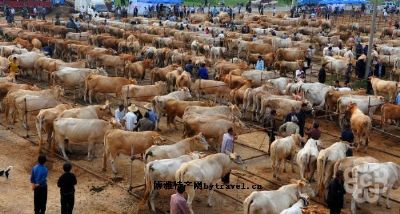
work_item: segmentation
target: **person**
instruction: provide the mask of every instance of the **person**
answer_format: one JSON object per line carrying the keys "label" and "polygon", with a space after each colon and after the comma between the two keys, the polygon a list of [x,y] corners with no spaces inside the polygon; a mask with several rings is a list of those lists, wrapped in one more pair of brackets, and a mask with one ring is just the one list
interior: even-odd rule
{"label": "person", "polygon": [[385,66],[378,58],[377,63],[375,66],[374,74],[380,78],[384,76],[385,76]]}
{"label": "person", "polygon": [[337,88],[341,88],[339,80],[335,80],[334,88],[335,86],[336,90]]}
{"label": "person", "polygon": [[[221,153],[229,154],[234,152],[234,141],[236,138],[235,134],[234,136],[233,128],[231,126],[228,130],[228,132],[223,135],[223,138],[221,146]],[[230,172],[228,173],[221,178],[222,182],[226,184],[229,183]]]}
{"label": "person", "polygon": [[276,9],[274,5],[273,7],[273,15],[274,17],[276,13]]}
{"label": "person", "polygon": [[138,106],[137,108],[135,104],[131,104],[128,108],[129,113],[128,111],[123,118],[123,119],[125,122],[125,130],[130,131],[134,131],[137,126],[137,115],[134,114],[134,112],[138,111]]}
{"label": "person", "polygon": [[358,59],[363,53],[363,47],[361,43],[359,42],[357,42],[355,53],[356,53],[356,58]]}
{"label": "person", "polygon": [[185,66],[185,71],[190,72],[188,73],[192,74],[194,66],[191,59],[190,58],[188,62]]}
{"label": "person", "polygon": [[61,25],[60,19],[60,15],[58,12],[55,17],[56,18],[55,25]]}
{"label": "person", "polygon": [[271,128],[267,131],[269,138],[269,142],[268,153],[266,154],[270,154],[270,148],[273,141],[274,143],[275,139],[275,134],[277,130],[276,125],[276,116],[277,114],[275,109],[272,109],[270,113],[270,118],[264,122],[264,128]]}
{"label": "person", "polygon": [[318,81],[321,83],[325,83],[326,79],[326,71],[324,67],[325,66],[322,66],[319,71],[318,76]]}
{"label": "person", "polygon": [[336,172],[335,178],[329,183],[328,190],[327,203],[330,210],[330,214],[340,214],[343,207],[344,201],[344,195],[346,192],[344,186],[344,173],[341,169]]}
{"label": "person", "polygon": [[136,5],[133,10],[133,16],[136,17],[138,16],[138,9]]}
{"label": "person", "polygon": [[220,42],[220,46],[223,47],[223,43],[225,36],[224,37],[224,33],[222,30],[221,32],[218,36]]}
{"label": "person", "polygon": [[387,20],[388,14],[386,10],[387,9],[383,9],[383,14],[385,23]]}
{"label": "person", "polygon": [[400,105],[400,92],[399,92],[396,98],[396,104],[399,105]]}
{"label": "person", "polygon": [[123,119],[125,115],[125,108],[123,104],[120,104],[116,110],[115,109],[115,114],[114,114],[116,122],[118,123],[116,124],[120,124]]}
{"label": "person", "polygon": [[15,57],[14,56],[12,60],[9,64],[9,68],[8,66],[9,73],[13,75],[14,76],[18,74],[19,72],[20,66],[19,68],[19,63],[17,62],[17,58]]}
{"label": "person", "polygon": [[331,45],[330,47],[329,45],[328,50],[326,54],[328,56],[333,56],[334,54],[333,53],[333,49]]}
{"label": "person", "polygon": [[149,114],[147,111],[144,116],[144,118],[140,119],[138,125],[138,131],[153,131],[155,128],[155,123],[150,120],[149,118]]}
{"label": "person", "polygon": [[189,214],[191,213],[183,194],[185,191],[185,185],[181,184],[178,184],[176,190],[177,188],[177,192],[175,194],[171,195],[170,204],[170,214]]}
{"label": "person", "polygon": [[259,55],[258,58],[255,68],[256,70],[260,70],[263,71],[264,69],[264,60],[263,60],[261,55]]}
{"label": "person", "polygon": [[33,167],[30,180],[32,185],[32,189],[34,192],[34,210],[35,214],[45,214],[46,209],[47,197],[47,182],[48,170],[46,166],[43,164],[45,164],[47,160],[45,155],[39,155],[38,160],[38,164]]}
{"label": "person", "polygon": [[78,17],[77,19],[76,17],[75,22],[76,29],[75,29],[77,33],[80,31],[80,23]]}
{"label": "person", "polygon": [[306,120],[306,116],[307,112],[306,110],[307,104],[305,103],[303,103],[300,108],[299,113],[298,111],[296,115],[297,117],[299,122],[298,123],[300,130],[300,134],[303,138],[304,136],[304,129]]}
{"label": "person", "polygon": [[281,38],[284,39],[288,39],[289,37],[287,33],[285,32],[284,32]]}
{"label": "person", "polygon": [[356,73],[357,75],[359,79],[365,78],[364,77],[366,68],[366,64],[365,61],[366,57],[365,55],[361,55],[356,62],[356,69],[355,67]]}
{"label": "person", "polygon": [[74,186],[77,184],[77,180],[75,176],[71,171],[72,167],[71,163],[67,162],[63,165],[64,174],[60,176],[58,180],[57,185],[60,189],[61,201],[61,214],[72,214],[73,209],[74,205],[74,198],[75,190]]}
{"label": "person", "polygon": [[295,78],[299,81],[303,79],[304,77],[305,72],[303,71],[302,67],[299,66],[297,70],[295,72]]}
{"label": "person", "polygon": [[305,132],[306,135],[310,138],[315,140],[319,140],[320,136],[321,138],[321,133],[319,129],[319,124],[316,122],[314,122],[311,129],[310,129],[306,131]]}
{"label": "person", "polygon": [[208,72],[207,68],[206,68],[204,63],[202,63],[200,69],[198,70],[198,74],[200,79],[208,79]]}
{"label": "person", "polygon": [[243,26],[241,30],[242,34],[248,34],[250,31],[249,27],[247,24]]}
{"label": "person", "polygon": [[347,67],[347,69],[345,75],[345,85],[348,85],[350,83],[352,71],[352,66],[351,62],[350,62]]}
{"label": "person", "polygon": [[312,60],[314,52],[313,47],[310,45],[307,50],[306,55],[307,69],[309,69],[311,65]]}
{"label": "person", "polygon": [[[354,142],[354,135],[352,131],[349,123],[348,122],[343,125],[343,130],[342,130],[340,139],[349,143],[351,147],[353,146]],[[353,154],[351,149],[350,149],[346,152],[346,156],[352,156]]]}
{"label": "person", "polygon": [[77,27],[75,23],[72,18],[73,17],[70,17],[68,23],[67,21],[66,27],[72,29],[77,29]]}
{"label": "person", "polygon": [[255,42],[257,41],[257,36],[254,34],[252,38],[252,41]]}

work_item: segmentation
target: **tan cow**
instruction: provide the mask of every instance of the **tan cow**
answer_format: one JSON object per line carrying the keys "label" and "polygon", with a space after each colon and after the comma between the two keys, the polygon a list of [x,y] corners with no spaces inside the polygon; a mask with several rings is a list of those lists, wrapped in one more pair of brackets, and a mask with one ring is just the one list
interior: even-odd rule
{"label": "tan cow", "polygon": [[282,138],[276,139],[271,145],[271,156],[273,173],[273,177],[277,178],[279,181],[280,179],[277,174],[280,170],[280,167],[283,163],[283,172],[287,171],[286,170],[285,163],[287,159],[291,159],[292,168],[292,172],[295,172],[294,169],[295,156],[296,152],[296,148],[300,148],[301,144],[305,140],[298,134],[292,134],[292,135]]}
{"label": "tan cow", "polygon": [[294,74],[294,73],[298,68],[303,66],[303,61],[299,60],[293,62],[289,61],[278,61],[274,63],[274,67],[279,71],[281,75],[286,76],[288,72],[290,74],[288,75]]}
{"label": "tan cow", "polygon": [[197,79],[193,85],[192,83],[192,87],[191,90],[195,92],[197,96],[198,100],[199,98],[201,93],[209,94],[213,94],[215,96],[214,98],[214,102],[216,103],[218,98],[219,102],[220,101],[225,97],[229,96],[230,91],[229,87],[226,83],[219,81],[211,80],[207,80]]}
{"label": "tan cow", "polygon": [[131,78],[132,76],[137,78],[141,78],[139,79],[142,80],[145,78],[145,73],[146,69],[150,69],[153,67],[153,63],[151,60],[147,59],[145,59],[145,60],[132,63],[126,63],[125,68],[125,74],[127,74],[127,76]]}
{"label": "tan cow", "polygon": [[39,150],[40,152],[43,142],[42,131],[43,129],[46,134],[47,132],[47,142],[49,147],[50,147],[50,143],[52,139],[53,127],[53,123],[60,113],[61,113],[65,110],[70,109],[73,107],[69,104],[60,104],[52,108],[44,109],[40,110],[39,114],[36,117],[36,125],[39,141]]}
{"label": "tan cow", "polygon": [[104,136],[104,142],[103,165],[102,170],[106,172],[107,159],[109,156],[111,163],[113,175],[117,174],[117,170],[115,164],[115,159],[119,154],[123,154],[132,157],[137,154],[143,154],[149,148],[153,145],[160,143],[161,138],[158,133],[153,131],[133,132],[116,129],[107,132]]}
{"label": "tan cow", "polygon": [[364,89],[358,89],[360,90],[350,91],[344,91],[332,90],[327,92],[325,104],[325,109],[330,116],[332,117],[330,113],[335,111],[336,113],[338,100],[341,96],[350,94],[351,95],[366,95],[366,90]]}
{"label": "tan cow", "polygon": [[397,90],[398,84],[398,83],[394,81],[390,81],[382,80],[376,77],[372,76],[370,79],[374,93],[375,97],[376,95],[377,97],[378,93],[382,93],[389,96],[389,102],[392,102],[395,98]]}
{"label": "tan cow", "polygon": [[363,113],[357,106],[358,105],[353,103],[348,106],[347,110],[350,114],[350,122],[351,128],[353,131],[358,141],[356,149],[357,152],[361,144],[362,145],[364,146],[365,153],[366,152],[368,145],[368,143],[372,129],[372,125],[371,118]]}
{"label": "tan cow", "polygon": [[165,110],[167,117],[167,126],[170,127],[170,124],[173,123],[176,130],[177,128],[175,121],[175,118],[176,116],[180,118],[182,118],[183,115],[185,111],[186,107],[191,106],[211,106],[211,104],[210,102],[198,101],[188,101],[172,100],[168,100],[165,104]]}
{"label": "tan cow", "polygon": [[305,58],[305,53],[303,50],[296,48],[279,48],[276,52],[276,56],[278,60],[294,61],[299,60],[304,60]]}
{"label": "tan cow", "polygon": [[185,71],[183,71],[176,79],[176,87],[179,89],[186,87],[187,88],[191,88],[191,82],[192,82],[191,78],[191,74],[189,72]]}
{"label": "tan cow", "polygon": [[93,105],[81,107],[74,108],[66,110],[65,110],[58,115],[59,118],[70,118],[89,119],[106,119],[106,117],[108,117],[112,115],[111,113],[110,104],[107,100],[104,105]]}
{"label": "tan cow", "polygon": [[121,96],[123,97],[125,105],[127,105],[129,99],[132,99],[136,101],[142,101],[151,102],[155,96],[164,95],[167,91],[166,83],[161,81],[160,81],[158,82],[157,82],[153,85],[146,85],[142,86],[136,85],[131,84],[123,86],[121,90]]}
{"label": "tan cow", "polygon": [[392,121],[396,122],[400,120],[400,106],[398,105],[393,104],[389,103],[385,103],[387,104],[382,105],[381,110],[381,125],[382,129],[384,125],[388,120],[394,120]]}
{"label": "tan cow", "polygon": [[89,74],[85,80],[85,88],[84,99],[86,102],[87,93],[89,97],[89,103],[92,103],[92,95],[94,95],[94,97],[97,92],[104,93],[115,93],[118,98],[121,94],[121,90],[123,86],[131,84],[137,84],[136,80],[134,79],[128,79],[121,77],[110,77],[99,75]]}

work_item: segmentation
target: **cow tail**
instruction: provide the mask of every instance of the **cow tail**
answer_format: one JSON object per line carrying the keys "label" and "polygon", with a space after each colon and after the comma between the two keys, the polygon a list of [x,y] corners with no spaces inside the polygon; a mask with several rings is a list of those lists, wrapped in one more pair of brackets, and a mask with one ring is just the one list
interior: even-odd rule
{"label": "cow tail", "polygon": [[244,214],[250,214],[251,212],[251,206],[254,202],[254,197],[253,195],[255,194],[251,194],[248,198],[246,198],[243,204],[244,208],[243,206]]}
{"label": "cow tail", "polygon": [[384,119],[386,119],[386,115],[384,110],[386,105],[385,104],[381,106],[381,115],[382,113],[381,118],[381,128],[383,128],[383,126],[386,120]]}
{"label": "cow tail", "polygon": [[306,154],[307,166],[307,171],[310,172],[311,172],[311,155],[310,154]]}
{"label": "cow tail", "polygon": [[41,149],[41,147],[43,143],[42,134],[42,130],[44,119],[42,115],[38,115],[38,117],[36,119],[36,125],[39,141],[39,152]]}
{"label": "cow tail", "polygon": [[146,163],[144,172],[145,180],[145,190],[142,201],[141,200],[140,206],[143,207],[145,206],[149,199],[150,194],[151,192],[154,188],[153,184],[151,180],[150,174],[154,169],[152,167],[152,163],[148,164],[147,165]]}
{"label": "cow tail", "polygon": [[270,157],[272,161],[272,165],[273,171],[275,170],[276,166],[276,162],[275,158],[276,154],[276,147],[272,145],[274,145],[275,144],[270,144],[271,148],[270,149]]}
{"label": "cow tail", "polygon": [[340,166],[343,159],[336,161],[334,165],[333,174],[334,175],[336,175],[336,173],[339,169],[339,165]]}
{"label": "cow tail", "polygon": [[107,137],[107,132],[104,136],[104,144],[103,159],[102,167],[103,171],[106,171],[107,165],[107,157],[109,154],[108,142]]}

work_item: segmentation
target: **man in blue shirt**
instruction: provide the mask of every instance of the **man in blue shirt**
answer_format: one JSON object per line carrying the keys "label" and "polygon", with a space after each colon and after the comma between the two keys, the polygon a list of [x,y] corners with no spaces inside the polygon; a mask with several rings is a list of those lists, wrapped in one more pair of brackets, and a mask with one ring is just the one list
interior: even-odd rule
{"label": "man in blue shirt", "polygon": [[399,105],[400,105],[400,92],[399,92],[396,98],[396,104]]}
{"label": "man in blue shirt", "polygon": [[198,72],[199,78],[202,79],[208,79],[208,71],[206,67],[205,68],[205,64],[201,64],[201,66]]}
{"label": "man in blue shirt", "polygon": [[260,71],[264,70],[264,61],[261,56],[258,56],[258,58],[255,69],[258,70],[262,70]]}
{"label": "man in blue shirt", "polygon": [[190,59],[186,65],[185,66],[185,71],[190,72],[188,73],[192,74],[193,68],[192,60]]}
{"label": "man in blue shirt", "polygon": [[48,169],[44,165],[46,161],[46,156],[42,155],[41,154],[38,158],[38,164],[33,167],[32,169],[31,180],[32,188],[34,192],[34,208],[35,214],[44,214],[46,209],[47,197],[47,183]]}

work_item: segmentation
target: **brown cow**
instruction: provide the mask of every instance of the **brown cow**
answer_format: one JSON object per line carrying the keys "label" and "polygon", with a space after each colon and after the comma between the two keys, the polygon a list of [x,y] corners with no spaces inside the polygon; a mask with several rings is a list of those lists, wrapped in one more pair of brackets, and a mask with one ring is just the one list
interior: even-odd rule
{"label": "brown cow", "polygon": [[385,103],[387,104],[382,105],[381,110],[381,126],[383,129],[384,123],[385,123],[389,120],[392,120],[396,122],[400,121],[400,106],[398,105],[393,104],[389,103]]}
{"label": "brown cow", "polygon": [[365,152],[367,150],[369,138],[370,138],[370,134],[372,129],[372,125],[371,118],[363,113],[357,106],[357,104],[351,103],[348,107],[347,109],[350,114],[350,120],[351,128],[356,136],[358,141],[356,149],[356,151],[358,150],[361,144],[363,144]]}
{"label": "brown cow", "polygon": [[175,121],[175,118],[176,116],[180,118],[182,118],[182,117],[187,106],[212,106],[212,104],[208,102],[198,101],[186,101],[174,100],[170,100],[166,102],[165,107],[165,111],[167,115],[167,124],[169,128],[170,126],[170,124],[173,123],[176,130],[177,128]]}
{"label": "brown cow", "polygon": [[366,95],[366,90],[364,89],[358,89],[360,90],[350,91],[344,91],[332,90],[328,92],[325,99],[326,99],[325,104],[325,109],[328,114],[332,113],[330,112],[335,112],[337,108],[337,104],[338,100],[341,96],[350,94],[353,95]]}
{"label": "brown cow", "polygon": [[85,88],[84,99],[86,102],[86,97],[88,93],[89,97],[89,103],[92,103],[92,95],[98,92],[105,93],[115,93],[117,97],[121,95],[121,90],[122,86],[132,84],[137,84],[136,80],[134,79],[128,79],[121,77],[110,77],[99,75],[91,74],[86,78],[85,83]]}
{"label": "brown cow", "polygon": [[145,73],[146,69],[149,69],[153,67],[153,63],[151,60],[147,59],[145,59],[145,60],[132,63],[126,63],[125,68],[125,73],[130,79],[132,76],[136,78],[140,78],[140,80],[143,80],[145,77]]}

